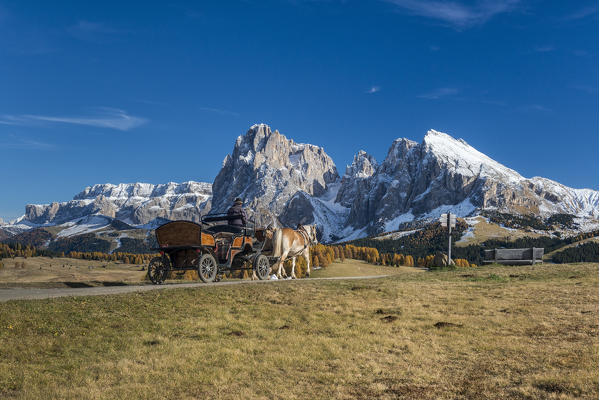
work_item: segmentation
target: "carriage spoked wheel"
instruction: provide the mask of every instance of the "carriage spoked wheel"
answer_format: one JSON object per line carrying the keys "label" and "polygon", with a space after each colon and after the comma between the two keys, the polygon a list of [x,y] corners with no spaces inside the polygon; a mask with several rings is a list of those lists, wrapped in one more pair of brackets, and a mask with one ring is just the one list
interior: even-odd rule
{"label": "carriage spoked wheel", "polygon": [[166,278],[170,267],[170,263],[167,257],[154,257],[150,262],[148,266],[147,276],[153,284],[162,284]]}
{"label": "carriage spoked wheel", "polygon": [[254,269],[259,280],[264,280],[268,279],[270,272],[270,266],[268,258],[264,255],[260,254],[254,260]]}
{"label": "carriage spoked wheel", "polygon": [[206,283],[213,282],[215,279],[218,271],[218,267],[216,261],[212,255],[208,254],[203,254],[200,258],[198,262],[198,274],[201,280]]}

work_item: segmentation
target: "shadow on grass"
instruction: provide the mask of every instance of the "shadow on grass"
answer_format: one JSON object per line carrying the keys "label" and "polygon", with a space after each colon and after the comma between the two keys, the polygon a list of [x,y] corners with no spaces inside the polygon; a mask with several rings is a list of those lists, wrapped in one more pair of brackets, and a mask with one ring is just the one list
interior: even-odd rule
{"label": "shadow on grass", "polygon": [[86,288],[95,287],[92,285],[87,283],[81,282],[64,282],[64,285],[70,288]]}

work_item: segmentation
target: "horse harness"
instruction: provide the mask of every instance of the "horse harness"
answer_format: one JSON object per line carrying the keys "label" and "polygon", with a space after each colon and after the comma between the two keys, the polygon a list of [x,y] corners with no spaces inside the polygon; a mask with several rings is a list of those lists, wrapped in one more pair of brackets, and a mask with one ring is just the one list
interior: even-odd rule
{"label": "horse harness", "polygon": [[301,226],[296,232],[300,233],[300,234],[304,240],[304,244],[305,242],[303,249],[297,254],[299,254],[305,250],[307,248],[313,244],[313,242],[303,226]]}

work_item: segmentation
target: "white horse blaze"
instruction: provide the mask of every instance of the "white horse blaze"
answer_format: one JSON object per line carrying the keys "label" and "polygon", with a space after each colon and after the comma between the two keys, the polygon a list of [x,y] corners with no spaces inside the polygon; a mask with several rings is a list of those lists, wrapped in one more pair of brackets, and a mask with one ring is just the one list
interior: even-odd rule
{"label": "white horse blaze", "polygon": [[291,277],[296,279],[295,272],[295,264],[297,256],[303,256],[307,264],[307,275],[310,276],[310,255],[309,250],[310,246],[317,243],[316,230],[313,225],[304,225],[295,230],[288,228],[284,228],[276,229],[273,238],[273,256],[279,257],[277,268],[277,277],[281,278],[283,272],[287,276],[282,264],[288,257],[292,257],[292,270]]}

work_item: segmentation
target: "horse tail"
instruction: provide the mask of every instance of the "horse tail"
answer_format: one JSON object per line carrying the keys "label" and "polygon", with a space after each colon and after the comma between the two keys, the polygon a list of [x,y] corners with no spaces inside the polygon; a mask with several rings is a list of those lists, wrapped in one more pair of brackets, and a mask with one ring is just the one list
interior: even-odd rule
{"label": "horse tail", "polygon": [[283,234],[282,229],[278,228],[279,229],[275,229],[272,240],[273,251],[272,256],[274,257],[278,257],[280,258],[283,252]]}

